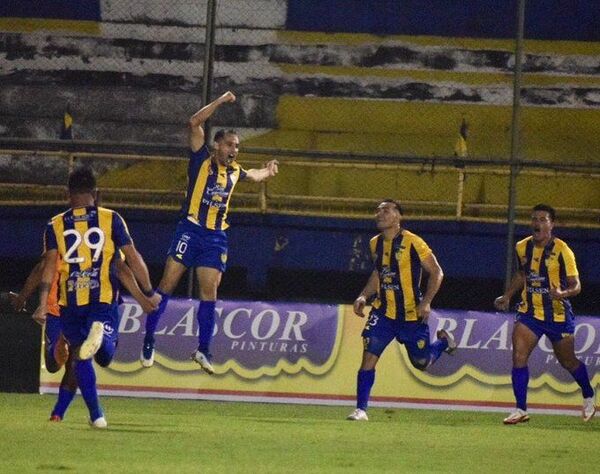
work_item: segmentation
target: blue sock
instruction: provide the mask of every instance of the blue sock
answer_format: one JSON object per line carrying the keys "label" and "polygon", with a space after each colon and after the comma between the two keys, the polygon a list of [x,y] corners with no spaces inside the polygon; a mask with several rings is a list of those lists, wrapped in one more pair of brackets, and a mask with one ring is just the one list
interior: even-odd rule
{"label": "blue sock", "polygon": [[583,398],[589,398],[594,396],[594,391],[590,383],[590,382],[586,366],[582,361],[579,366],[576,370],[571,373],[577,384],[581,387],[582,391]]}
{"label": "blue sock", "polygon": [[438,360],[442,354],[448,347],[448,340],[445,338],[440,338],[430,345],[430,353],[429,366]]}
{"label": "blue sock", "polygon": [[366,411],[368,407],[368,403],[371,389],[374,383],[375,375],[375,369],[371,370],[359,370],[357,376],[357,408],[361,409]]}
{"label": "blue sock", "polygon": [[102,343],[100,348],[96,354],[95,353],[94,360],[102,367],[107,367],[111,363],[113,358],[116,351],[116,346],[114,338],[112,336],[108,336],[104,334]]}
{"label": "blue sock", "polygon": [[78,385],[90,414],[90,420],[93,421],[104,415],[101,408],[100,409],[96,385],[96,375],[92,363],[92,359],[76,361],[75,368]]}
{"label": "blue sock", "polygon": [[529,380],[528,366],[520,368],[512,368],[512,379],[513,391],[515,396],[517,408],[527,411],[527,388]]}
{"label": "blue sock", "polygon": [[49,373],[55,373],[59,371],[61,367],[57,363],[54,357],[54,350],[56,343],[51,344],[46,341],[45,351],[44,358],[46,369]]}
{"label": "blue sock", "polygon": [[58,399],[51,413],[51,417],[56,415],[63,419],[67,409],[72,401],[76,394],[76,390],[72,392],[68,387],[61,385],[59,389]]}
{"label": "blue sock", "polygon": [[216,301],[200,301],[199,309],[197,315],[199,330],[199,343],[198,350],[208,356],[210,354],[209,349],[213,334],[214,328]]}
{"label": "blue sock", "polygon": [[152,312],[147,315],[145,326],[145,335],[144,342],[154,342],[154,334],[160,318],[164,312],[167,304],[171,296],[158,290],[156,290],[162,297],[162,299],[157,310]]}

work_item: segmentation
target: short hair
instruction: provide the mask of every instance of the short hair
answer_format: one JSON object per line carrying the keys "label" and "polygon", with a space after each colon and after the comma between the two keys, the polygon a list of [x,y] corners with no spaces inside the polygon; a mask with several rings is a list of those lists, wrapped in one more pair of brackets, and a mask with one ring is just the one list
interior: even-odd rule
{"label": "short hair", "polygon": [[69,192],[74,194],[93,193],[96,188],[96,179],[93,170],[88,166],[79,166],[70,173],[68,180],[68,188]]}
{"label": "short hair", "polygon": [[533,212],[540,211],[547,212],[549,215],[551,221],[555,221],[556,216],[556,212],[554,208],[549,205],[540,203],[540,204],[535,205],[532,210]]}
{"label": "short hair", "polygon": [[382,200],[383,203],[391,203],[402,216],[403,214],[403,210],[399,202],[393,199],[389,198]]}
{"label": "short hair", "polygon": [[216,142],[220,142],[225,136],[226,135],[234,135],[238,136],[238,134],[236,130],[230,129],[220,129],[215,133],[213,141]]}

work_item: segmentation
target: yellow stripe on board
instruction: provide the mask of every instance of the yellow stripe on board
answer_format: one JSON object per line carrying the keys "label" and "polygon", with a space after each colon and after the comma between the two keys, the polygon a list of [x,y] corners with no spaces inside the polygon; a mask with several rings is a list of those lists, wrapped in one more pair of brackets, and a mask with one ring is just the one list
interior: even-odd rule
{"label": "yellow stripe on board", "polygon": [[[278,43],[301,44],[325,44],[355,46],[362,45],[391,45],[395,42],[412,44],[420,46],[458,48],[472,50],[494,50],[510,52],[514,52],[515,46],[515,39],[497,39],[421,36],[389,35],[382,36],[363,33],[335,33],[292,31],[279,31],[278,36]],[[524,53],[546,53],[567,54],[600,55],[600,42],[571,41],[524,40]]]}
{"label": "yellow stripe on board", "polygon": [[86,34],[96,36],[100,35],[101,24],[95,21],[81,20],[46,19],[24,18],[18,18],[13,17],[9,18],[0,18],[0,31],[11,32],[31,33],[37,31],[60,31]]}
{"label": "yellow stripe on board", "polygon": [[112,236],[112,212],[108,210],[100,208],[98,217],[99,227],[104,234],[104,246],[102,256],[102,263],[100,271],[100,302],[105,303],[111,303],[113,298],[113,291],[110,279],[110,266],[115,250],[114,242]]}

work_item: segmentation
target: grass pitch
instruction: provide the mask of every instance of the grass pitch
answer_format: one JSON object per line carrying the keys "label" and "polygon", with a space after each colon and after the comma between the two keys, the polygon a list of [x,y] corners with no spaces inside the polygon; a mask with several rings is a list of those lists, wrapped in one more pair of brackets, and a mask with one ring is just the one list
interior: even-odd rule
{"label": "grass pitch", "polygon": [[108,430],[92,430],[86,422],[87,413],[81,398],[77,397],[62,423],[47,422],[55,395],[0,394],[0,473],[68,471],[96,473],[168,472],[172,473],[203,472],[490,472],[595,472],[600,462],[600,417],[585,424],[576,416],[533,415],[530,423],[508,427],[501,424],[503,414],[373,408],[369,412],[371,422],[349,422],[344,419],[352,407],[334,407],[102,397],[109,426]]}

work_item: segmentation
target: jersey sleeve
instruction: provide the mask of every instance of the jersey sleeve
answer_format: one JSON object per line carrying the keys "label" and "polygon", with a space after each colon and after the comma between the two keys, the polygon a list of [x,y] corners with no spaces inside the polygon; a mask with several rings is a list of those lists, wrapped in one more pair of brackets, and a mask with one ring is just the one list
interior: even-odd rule
{"label": "jersey sleeve", "polygon": [[418,255],[420,260],[422,261],[428,257],[433,253],[431,249],[422,238],[415,236],[413,243],[413,245]]}
{"label": "jersey sleeve", "polygon": [[132,243],[132,240],[130,235],[126,224],[122,217],[115,211],[113,214],[113,225],[112,234],[115,245],[119,248]]}
{"label": "jersey sleeve", "polygon": [[46,226],[44,233],[43,240],[43,250],[44,254],[47,250],[57,249],[58,248],[56,236],[53,225],[51,220]]}
{"label": "jersey sleeve", "polygon": [[572,250],[565,244],[561,252],[563,259],[565,267],[565,272],[567,277],[572,276],[579,276],[578,271],[574,254]]}

